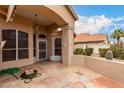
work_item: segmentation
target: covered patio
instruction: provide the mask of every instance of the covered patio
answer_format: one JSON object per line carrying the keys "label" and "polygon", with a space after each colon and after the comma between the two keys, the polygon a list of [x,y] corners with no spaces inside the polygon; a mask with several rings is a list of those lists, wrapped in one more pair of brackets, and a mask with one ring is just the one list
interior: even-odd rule
{"label": "covered patio", "polygon": [[[124,85],[121,84],[105,76],[88,69],[83,66],[86,61],[84,57],[78,58],[79,57],[74,57],[73,53],[74,45],[73,47],[75,34],[74,32],[75,22],[78,19],[75,13],[71,7],[72,6],[60,5],[62,6],[53,5],[55,6],[49,5],[40,5],[36,6],[28,5],[30,6],[20,5],[16,5],[18,6],[12,5],[8,6],[4,5],[5,6],[0,6],[0,70],[13,67],[17,67],[21,68],[21,72],[17,75],[19,77],[26,69],[31,68],[32,68],[39,71],[42,75],[39,77],[33,79],[31,83],[26,84],[25,85],[24,80],[18,79],[20,80],[17,80],[13,77],[8,75],[0,77],[0,87],[7,87],[5,88],[14,87],[25,87],[23,88],[30,87],[38,87],[42,88],[44,87],[49,88],[53,87],[64,88],[70,87],[69,88],[73,87],[77,88],[77,87],[81,88],[96,87],[106,87],[117,88],[124,87]],[[76,65],[76,64],[81,63],[81,65],[80,66]],[[73,67],[73,65],[72,64],[76,62]]]}
{"label": "covered patio", "polygon": [[64,5],[59,6],[45,5],[4,5],[0,6],[0,70],[3,69],[13,67],[19,67],[29,65],[39,61],[49,60],[52,61],[58,61],[69,66],[71,63],[71,57],[73,54],[73,40],[75,35],[74,31],[75,21],[78,19],[75,13],[71,7],[72,6]]}
{"label": "covered patio", "polygon": [[[36,88],[34,87],[39,88],[123,88],[124,86],[124,85],[100,74],[86,68],[81,66],[71,66],[69,67],[63,64],[57,62],[53,62],[46,61],[42,62],[40,62],[27,66],[21,67],[21,73],[24,72],[25,69],[29,68],[33,68],[39,70],[39,71],[42,75],[39,77],[33,79],[31,83],[24,83],[24,80],[16,80],[14,77],[10,76],[5,76],[0,78],[0,87],[3,88],[3,87],[6,88]],[[20,77],[20,74],[18,74],[18,77]]]}

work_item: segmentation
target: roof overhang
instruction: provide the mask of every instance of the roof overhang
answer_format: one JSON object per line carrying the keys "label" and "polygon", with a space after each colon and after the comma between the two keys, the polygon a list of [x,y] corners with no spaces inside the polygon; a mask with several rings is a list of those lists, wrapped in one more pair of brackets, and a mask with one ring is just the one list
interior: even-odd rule
{"label": "roof overhang", "polygon": [[103,42],[105,40],[100,40],[96,41],[92,41],[84,42],[79,41],[81,42],[76,42],[75,40],[75,43],[94,43],[99,42]]}
{"label": "roof overhang", "polygon": [[78,16],[77,15],[73,9],[71,5],[65,5],[68,10],[74,19],[74,20],[78,20]]}

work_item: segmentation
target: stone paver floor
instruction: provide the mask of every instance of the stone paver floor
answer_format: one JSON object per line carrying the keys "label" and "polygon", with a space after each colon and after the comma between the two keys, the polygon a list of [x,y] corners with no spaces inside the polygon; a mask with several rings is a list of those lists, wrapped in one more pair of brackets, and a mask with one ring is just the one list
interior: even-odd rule
{"label": "stone paver floor", "polygon": [[[38,62],[29,66],[22,67],[21,69],[21,73],[23,73],[25,69],[29,68],[33,68],[39,70],[39,71],[42,75],[39,77],[33,79],[31,83],[24,83],[24,80],[18,79],[20,80],[16,80],[14,77],[10,76],[5,76],[0,78],[0,87],[3,88],[120,88],[124,87],[124,85],[121,84],[115,81],[100,74],[86,68],[79,66],[72,66],[68,67],[58,62],[49,62],[45,61],[47,62]],[[18,78],[20,75],[21,74],[18,74]]]}

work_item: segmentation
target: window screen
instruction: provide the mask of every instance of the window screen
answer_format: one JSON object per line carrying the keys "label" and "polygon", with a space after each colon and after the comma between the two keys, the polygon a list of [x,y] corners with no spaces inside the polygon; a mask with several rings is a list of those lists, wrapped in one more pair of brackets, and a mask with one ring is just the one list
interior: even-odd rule
{"label": "window screen", "polygon": [[60,57],[61,53],[61,39],[60,38],[56,38],[55,41],[55,55],[59,55]]}
{"label": "window screen", "polygon": [[33,55],[35,58],[36,54],[36,36],[37,35],[33,34]]}
{"label": "window screen", "polygon": [[21,59],[28,58],[28,54],[29,56],[28,51],[28,33],[20,31],[18,31],[18,59]]}
{"label": "window screen", "polygon": [[4,62],[9,61],[16,60],[16,30],[12,30],[6,29],[8,30],[2,30],[2,41],[4,41],[5,39],[6,42],[2,50],[2,61]]}
{"label": "window screen", "polygon": [[27,33],[20,31],[13,30],[9,29],[5,29],[7,30],[2,30],[2,41],[6,41],[6,42],[3,48],[2,49],[2,62],[5,62],[15,60],[21,59],[28,58],[28,54],[29,56],[28,51],[28,45],[29,47],[28,42],[28,33]]}

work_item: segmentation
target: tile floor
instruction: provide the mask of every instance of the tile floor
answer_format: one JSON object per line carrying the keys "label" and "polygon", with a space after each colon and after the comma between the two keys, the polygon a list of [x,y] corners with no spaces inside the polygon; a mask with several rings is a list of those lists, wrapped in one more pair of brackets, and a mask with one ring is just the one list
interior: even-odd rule
{"label": "tile floor", "polygon": [[[117,82],[100,74],[86,68],[79,66],[72,66],[68,67],[58,62],[50,62],[44,61],[46,62],[38,62],[34,64],[27,66],[21,68],[21,73],[23,73],[25,69],[29,68],[33,68],[38,70],[42,75],[39,77],[33,79],[31,83],[24,83],[24,80],[18,79],[20,80],[16,80],[14,77],[10,76],[4,76],[0,78],[0,87],[3,88],[123,88],[124,86],[124,85]],[[19,77],[20,75],[21,74],[16,75]]]}

